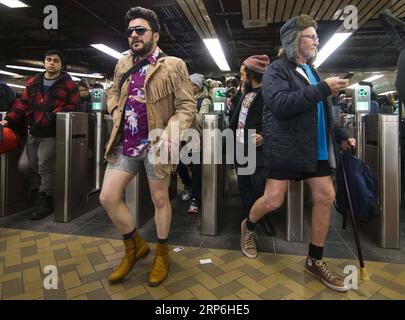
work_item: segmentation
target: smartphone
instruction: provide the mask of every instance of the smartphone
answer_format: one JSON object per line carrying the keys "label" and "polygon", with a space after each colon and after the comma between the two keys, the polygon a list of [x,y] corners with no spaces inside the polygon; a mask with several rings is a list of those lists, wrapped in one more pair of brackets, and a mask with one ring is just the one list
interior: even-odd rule
{"label": "smartphone", "polygon": [[350,72],[348,73],[343,77],[340,79],[351,79],[354,75],[354,73]]}
{"label": "smartphone", "polygon": [[0,123],[0,144],[2,142],[3,138],[3,127]]}

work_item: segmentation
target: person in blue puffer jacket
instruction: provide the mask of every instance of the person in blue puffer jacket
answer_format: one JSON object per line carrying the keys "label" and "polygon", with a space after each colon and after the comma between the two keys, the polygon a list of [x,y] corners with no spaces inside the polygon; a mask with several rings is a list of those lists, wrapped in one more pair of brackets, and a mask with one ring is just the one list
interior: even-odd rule
{"label": "person in blue puffer jacket", "polygon": [[306,15],[302,15],[292,18],[283,25],[280,31],[282,46],[279,59],[272,63],[264,75],[262,91],[264,101],[263,118],[263,154],[267,161],[268,173],[264,195],[255,202],[247,218],[241,223],[241,248],[246,257],[253,258],[257,257],[255,224],[269,212],[273,212],[283,204],[289,180],[307,180],[313,200],[311,240],[304,269],[319,278],[325,285],[334,290],[342,292],[347,291],[342,278],[330,270],[322,258],[324,245],[328,234],[332,206],[335,198],[331,168],[335,167],[335,159],[332,140],[335,140],[345,150],[355,146],[356,141],[342,128],[333,119],[331,107],[328,101],[331,97],[336,95],[348,85],[348,80],[334,77],[322,81],[312,63],[316,55],[319,44],[316,20]]}

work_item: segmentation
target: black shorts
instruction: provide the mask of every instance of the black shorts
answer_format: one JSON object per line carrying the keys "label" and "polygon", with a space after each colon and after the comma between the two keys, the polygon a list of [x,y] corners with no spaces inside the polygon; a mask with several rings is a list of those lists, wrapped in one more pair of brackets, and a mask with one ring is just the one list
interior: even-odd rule
{"label": "black shorts", "polygon": [[332,172],[327,160],[318,161],[317,171],[313,172],[300,172],[284,170],[278,170],[270,169],[267,177],[268,179],[283,180],[297,180],[295,181],[305,180],[316,177],[332,176]]}

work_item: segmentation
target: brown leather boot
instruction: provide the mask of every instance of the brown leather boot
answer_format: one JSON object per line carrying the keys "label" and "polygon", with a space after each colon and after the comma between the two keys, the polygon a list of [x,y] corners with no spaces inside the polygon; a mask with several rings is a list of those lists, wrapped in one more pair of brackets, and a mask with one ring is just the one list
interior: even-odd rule
{"label": "brown leather boot", "polygon": [[151,272],[149,278],[149,286],[153,287],[157,286],[165,280],[168,274],[169,270],[169,248],[167,243],[161,244],[157,242],[156,251],[156,255],[153,263]]}
{"label": "brown leather boot", "polygon": [[135,237],[128,239],[124,240],[125,250],[125,255],[119,266],[113,271],[109,277],[109,283],[116,283],[122,281],[125,277],[130,272],[134,265],[140,258],[144,259],[149,253],[150,249],[148,245],[141,237],[137,231]]}

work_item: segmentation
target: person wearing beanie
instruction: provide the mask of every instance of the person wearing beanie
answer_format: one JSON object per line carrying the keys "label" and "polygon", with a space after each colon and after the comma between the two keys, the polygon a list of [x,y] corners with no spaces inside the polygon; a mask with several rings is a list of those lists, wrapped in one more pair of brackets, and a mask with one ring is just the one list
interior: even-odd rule
{"label": "person wearing beanie", "polygon": [[5,117],[0,123],[4,127],[8,126],[12,128],[19,127],[22,131],[27,132],[26,150],[29,166],[33,173],[30,180],[34,189],[39,181],[39,199],[37,209],[32,213],[31,220],[38,220],[46,217],[54,212],[55,198],[54,200],[56,167],[56,134],[57,112],[73,112],[77,111],[80,101],[79,89],[68,73],[63,70],[65,64],[63,56],[59,50],[51,49],[44,54],[44,71],[39,74],[28,79],[21,98],[15,100]]}
{"label": "person wearing beanie", "polygon": [[[257,254],[254,229],[257,222],[267,214],[275,211],[283,204],[289,180],[305,180],[309,185],[313,202],[311,239],[304,269],[318,278],[328,287],[334,290],[343,292],[348,290],[341,277],[330,270],[323,258],[323,250],[329,228],[332,207],[335,195],[330,169],[335,167],[335,153],[332,141],[335,140],[345,151],[355,146],[356,141],[333,120],[329,102],[331,96],[335,96],[348,85],[348,80],[332,77],[322,81],[312,63],[316,55],[319,44],[316,21],[308,15],[302,15],[289,19],[281,28],[280,33],[282,48],[279,54],[280,58],[272,63],[263,76],[262,96],[264,101],[262,133],[263,137],[263,153],[268,171],[264,195],[254,203],[247,218],[241,223],[241,247],[244,254],[253,259]],[[257,68],[263,68],[259,58],[249,62]]]}
{"label": "person wearing beanie", "polygon": [[[241,77],[245,90],[235,109],[229,125],[235,135],[235,150],[243,150],[244,154],[243,157],[248,157],[250,160],[254,155],[248,155],[248,145],[253,143],[255,146],[255,172],[251,175],[245,175],[242,168],[249,166],[249,163],[238,163],[239,157],[235,156],[235,167],[237,175],[237,180],[245,215],[247,216],[254,202],[263,194],[266,177],[263,155],[262,154],[262,143],[263,141],[262,132],[263,98],[262,93],[262,81],[263,75],[267,69],[270,61],[267,55],[256,55],[248,58],[244,61],[240,69]],[[263,219],[267,232],[274,236],[274,229],[268,219]]]}
{"label": "person wearing beanie", "polygon": [[[180,161],[178,168],[178,172],[185,187],[185,189],[182,195],[182,200],[185,201],[190,200],[188,211],[189,214],[198,214],[201,200],[202,176],[202,168],[201,163],[191,163],[191,170],[192,176],[190,177],[186,166]],[[195,123],[197,129],[201,135],[202,129],[202,114],[209,112],[210,100],[207,85],[204,76],[201,74],[195,73],[190,76],[192,87],[195,97],[197,113],[196,112]],[[202,160],[201,148],[200,144],[192,149],[193,154],[194,152],[193,158]]]}

